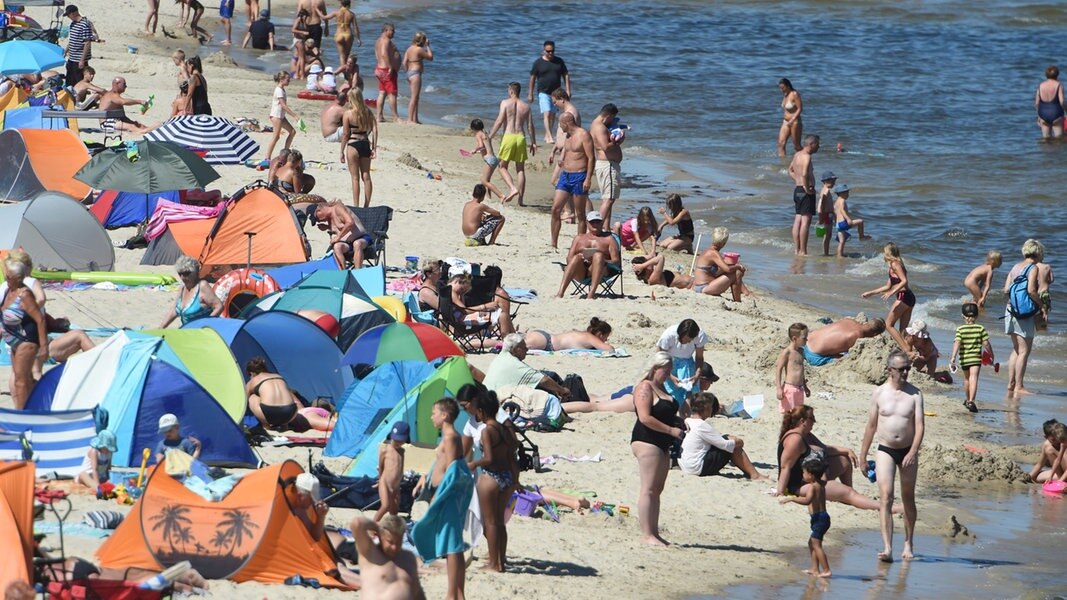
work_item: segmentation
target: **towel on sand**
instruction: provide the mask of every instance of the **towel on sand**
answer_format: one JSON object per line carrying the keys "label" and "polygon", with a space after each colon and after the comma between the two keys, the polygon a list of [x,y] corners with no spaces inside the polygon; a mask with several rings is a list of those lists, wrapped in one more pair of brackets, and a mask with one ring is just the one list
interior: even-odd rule
{"label": "towel on sand", "polygon": [[428,561],[443,557],[449,554],[464,552],[469,546],[464,542],[464,527],[467,513],[474,490],[474,478],[464,459],[457,459],[448,468],[424,517],[413,528],[412,537],[419,554],[424,561]]}

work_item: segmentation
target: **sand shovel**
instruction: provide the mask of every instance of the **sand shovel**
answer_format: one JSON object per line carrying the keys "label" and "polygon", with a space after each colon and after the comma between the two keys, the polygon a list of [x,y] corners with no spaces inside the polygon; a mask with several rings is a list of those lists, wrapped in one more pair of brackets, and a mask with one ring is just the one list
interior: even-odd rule
{"label": "sand shovel", "polygon": [[148,448],[144,448],[142,455],[142,461],[137,480],[137,487],[141,489],[144,477],[144,476],[148,460],[151,454],[151,450]]}

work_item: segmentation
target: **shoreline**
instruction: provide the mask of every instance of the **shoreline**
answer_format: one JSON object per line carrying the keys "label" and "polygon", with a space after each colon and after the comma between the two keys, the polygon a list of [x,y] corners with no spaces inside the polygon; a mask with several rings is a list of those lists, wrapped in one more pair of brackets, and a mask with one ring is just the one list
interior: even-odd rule
{"label": "shoreline", "polygon": [[[744,436],[758,464],[774,456],[775,413],[765,363],[782,346],[785,326],[796,318],[812,323],[824,311],[769,295],[756,279],[760,302],[735,304],[657,287],[655,303],[650,299],[651,289],[625,274],[628,300],[549,300],[559,282],[559,271],[547,263],[560,255],[547,248],[547,221],[544,217],[548,174],[540,157],[529,170],[528,211],[505,206],[508,222],[501,236],[503,247],[463,248],[457,213],[482,167],[480,161],[460,159],[456,147],[469,147],[462,128],[425,125],[419,128],[390,124],[382,126],[381,156],[375,162],[376,203],[390,204],[397,212],[390,232],[389,255],[454,256],[503,265],[506,283],[527,285],[541,292],[538,301],[521,309],[518,322],[524,327],[550,323],[555,327],[581,327],[590,316],[607,314],[617,328],[611,341],[629,349],[634,358],[585,360],[556,356],[531,358],[533,365],[562,372],[579,371],[597,393],[634,379],[661,329],[692,313],[712,333],[711,358],[724,380],[712,390],[726,402],[748,393],[763,393],[769,400],[765,415],[754,421],[716,421],[717,427]],[[713,560],[739,574],[741,583],[771,583],[796,567],[781,556],[802,545],[805,522],[800,510],[781,509],[754,484],[725,477],[701,479],[673,473],[668,476],[663,523],[664,534],[685,548],[688,566],[678,566],[678,552],[657,553],[637,546],[636,516],[607,520],[591,515],[566,515],[562,525],[525,519],[512,520],[512,555],[519,570],[502,576],[468,573],[468,588],[473,598],[528,587],[542,597],[562,596],[555,584],[565,581],[575,594],[628,597],[634,590],[627,585],[634,564],[648,565],[649,582],[676,597],[693,593],[679,584],[705,574],[699,566]],[[603,464],[558,464],[550,474],[526,479],[561,487],[596,488],[603,499],[635,505],[636,467],[625,443],[633,417],[598,414],[580,417],[567,433],[536,436],[543,453],[606,454]],[[859,345],[852,358],[811,374],[814,404],[819,410],[822,438],[857,448],[871,383],[852,368],[884,359],[885,343]],[[245,70],[207,63],[217,113],[233,118],[251,106],[262,121],[272,84],[264,77],[239,76]],[[957,445],[966,442],[971,425],[989,429],[960,413],[957,400],[921,379],[915,383],[932,391],[927,402],[941,414],[938,431]],[[112,317],[128,325],[152,325],[172,295],[137,289],[127,295],[128,307]],[[876,516],[835,505],[835,530],[846,533],[830,544],[847,545],[854,533],[878,529]],[[330,196],[345,198],[347,174],[330,160],[333,170],[311,171]],[[923,517],[959,507],[941,496],[921,498],[919,532],[937,533]],[[336,147],[323,142],[313,132],[294,143],[312,160],[332,156]],[[242,167],[224,167],[219,186],[227,193],[258,174]],[[217,588],[247,599],[277,592],[273,586],[222,584]],[[741,538],[767,554],[767,568],[748,570],[752,554],[736,550],[729,541]],[[170,98],[165,85],[173,83],[169,62],[147,76],[160,98]],[[424,173],[395,163],[402,153],[416,157],[424,167],[443,174],[443,181],[428,180]],[[132,55],[95,61],[102,65],[149,67]],[[61,294],[49,302],[66,314],[79,310],[73,299]],[[166,271],[170,269],[125,264],[140,254],[122,250],[123,270]],[[443,574],[437,573],[422,578],[430,595],[443,591]],[[306,117],[323,104],[294,100],[293,105]],[[114,302],[114,293],[93,291],[77,298]],[[325,249],[325,237],[309,230],[315,252]],[[493,356],[472,356],[471,363],[484,369]],[[272,460],[295,453],[274,448],[265,454]],[[141,47],[159,46],[159,61],[166,61],[166,44],[146,44]],[[750,528],[776,532],[774,536],[751,536]],[[875,487],[860,480],[856,488],[869,495]],[[100,0],[78,3],[99,9],[107,5]],[[833,398],[816,398],[816,391],[832,390]],[[83,505],[98,509],[114,505],[90,501]],[[937,483],[920,481],[920,494]],[[298,597],[312,597],[310,592],[291,590]],[[727,582],[715,582],[716,590],[728,589]],[[353,513],[338,511],[338,523]],[[254,94],[233,84],[248,84]],[[635,314],[652,322],[643,326]],[[341,458],[327,461],[335,469]],[[161,10],[161,20],[174,17]]]}

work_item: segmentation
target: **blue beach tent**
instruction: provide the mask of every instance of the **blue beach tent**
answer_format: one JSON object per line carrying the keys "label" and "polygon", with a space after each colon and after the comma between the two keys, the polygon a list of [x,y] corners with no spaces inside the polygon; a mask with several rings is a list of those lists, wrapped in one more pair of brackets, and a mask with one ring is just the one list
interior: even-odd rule
{"label": "blue beach tent", "polygon": [[[339,271],[336,261],[331,255],[318,260],[284,266],[266,271],[279,285],[283,289],[289,289],[306,277],[317,271]],[[380,265],[366,267],[349,271],[367,294],[372,297],[385,295],[385,285],[386,281],[384,267]]]}
{"label": "blue beach tent", "polygon": [[32,459],[39,474],[54,473],[63,476],[75,477],[81,470],[81,465],[88,452],[91,440],[96,433],[93,412],[85,410],[46,412],[0,409],[0,461],[16,461],[24,459],[24,438],[32,452]]}
{"label": "blue beach tent", "polygon": [[352,369],[341,366],[342,353],[336,342],[318,326],[301,316],[282,311],[266,311],[246,320],[227,318],[202,318],[189,323],[182,328],[208,328],[214,330],[229,347],[247,382],[248,374],[243,372],[249,359],[259,356],[266,360],[268,369],[282,376],[288,386],[306,399],[327,398],[336,405],[353,379]]}
{"label": "blue beach tent", "polygon": [[102,192],[90,210],[97,218],[105,229],[112,229],[140,224],[147,221],[155,211],[159,199],[180,203],[180,191],[166,191],[149,194],[108,190]]}

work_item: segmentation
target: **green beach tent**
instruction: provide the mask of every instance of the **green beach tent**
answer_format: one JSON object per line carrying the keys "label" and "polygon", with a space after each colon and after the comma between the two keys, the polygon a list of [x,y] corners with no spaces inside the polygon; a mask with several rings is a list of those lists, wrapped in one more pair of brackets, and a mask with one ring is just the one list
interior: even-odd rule
{"label": "green beach tent", "polygon": [[247,397],[242,372],[227,344],[213,329],[193,329],[146,330],[141,333],[163,338],[188,369],[194,380],[212,395],[234,422],[240,423],[246,411],[247,405]]}

